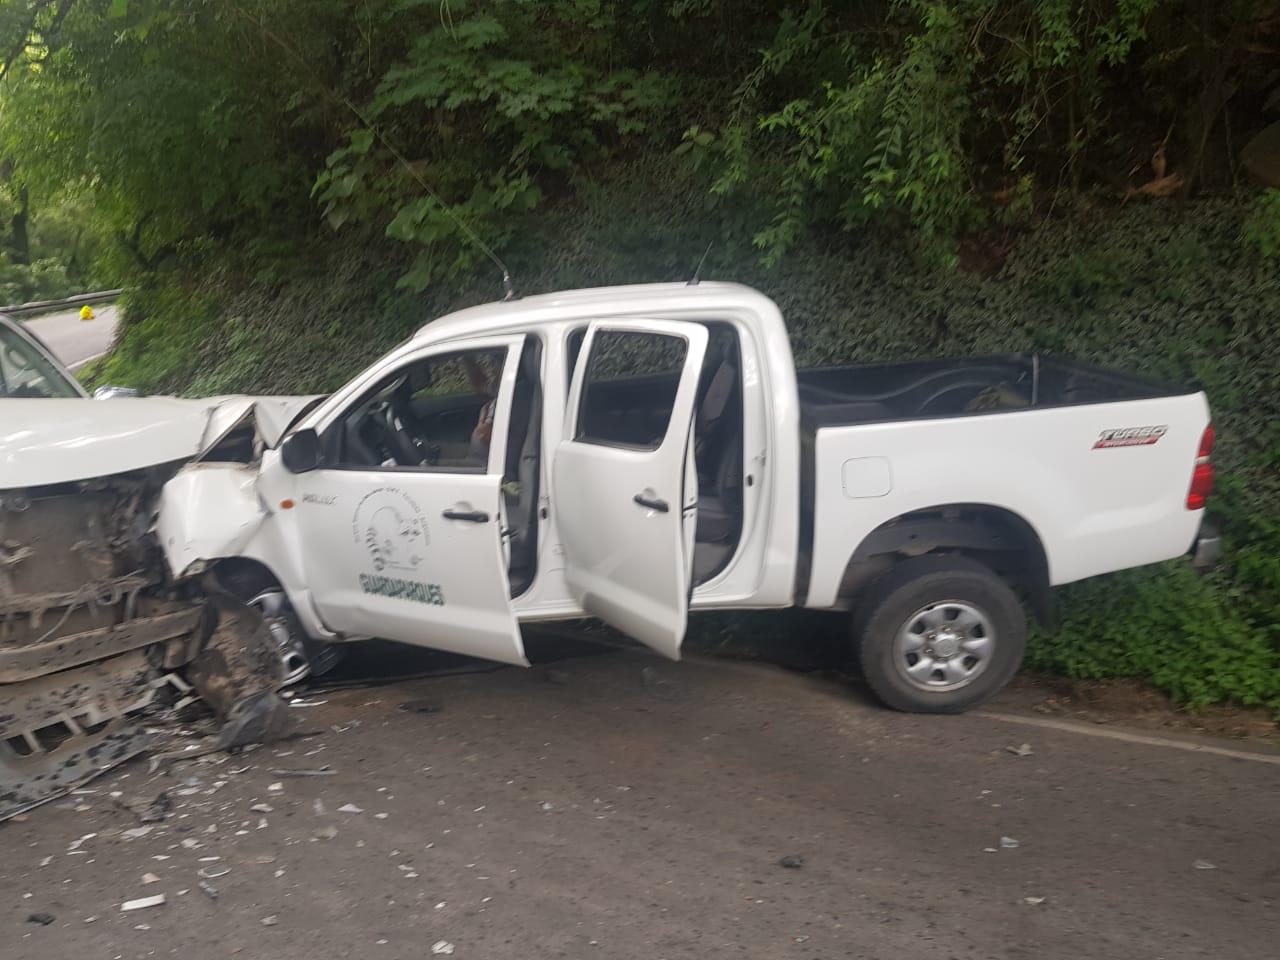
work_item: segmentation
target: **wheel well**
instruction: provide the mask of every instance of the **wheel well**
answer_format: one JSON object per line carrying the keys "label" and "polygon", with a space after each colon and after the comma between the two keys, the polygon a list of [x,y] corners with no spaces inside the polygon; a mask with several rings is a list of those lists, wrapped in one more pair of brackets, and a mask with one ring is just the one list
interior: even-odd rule
{"label": "wheel well", "polygon": [[213,566],[213,570],[223,584],[230,587],[235,581],[243,585],[254,584],[253,589],[264,589],[281,585],[280,580],[267,565],[256,560],[240,557],[218,560]]}
{"label": "wheel well", "polygon": [[1004,577],[1023,593],[1038,618],[1045,623],[1052,617],[1047,558],[1040,537],[1024,518],[1004,508],[980,504],[948,504],[904,514],[877,527],[858,546],[847,565],[839,592],[841,599],[855,608],[869,587],[898,563],[909,558],[933,554],[951,553],[967,556],[982,563]]}

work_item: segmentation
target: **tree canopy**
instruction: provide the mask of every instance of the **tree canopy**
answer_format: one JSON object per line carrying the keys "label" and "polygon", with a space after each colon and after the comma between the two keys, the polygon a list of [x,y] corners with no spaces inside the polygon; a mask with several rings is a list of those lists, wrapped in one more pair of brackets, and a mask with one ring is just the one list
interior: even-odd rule
{"label": "tree canopy", "polygon": [[[116,270],[152,267],[169,256],[225,247],[268,253],[288,239],[320,230],[380,232],[415,251],[401,282],[418,289],[466,270],[483,253],[463,235],[472,230],[500,250],[528,213],[571,197],[608,165],[642,156],[675,156],[703,179],[708,197],[735,232],[773,263],[807,230],[883,230],[932,262],[955,264],[969,243],[998,247],[1007,232],[1075,207],[1232,191],[1243,184],[1242,150],[1280,116],[1280,8],[1259,0],[521,0],[2,0],[0,20],[8,52],[0,92],[0,149],[8,179],[44,198],[85,197],[113,240]],[[1262,245],[1277,246],[1277,200],[1265,197],[1251,236]]]}

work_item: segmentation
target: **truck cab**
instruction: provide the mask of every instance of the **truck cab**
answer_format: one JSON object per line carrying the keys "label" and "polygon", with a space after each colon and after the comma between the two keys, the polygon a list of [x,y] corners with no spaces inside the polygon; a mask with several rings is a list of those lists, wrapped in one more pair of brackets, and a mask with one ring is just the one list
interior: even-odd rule
{"label": "truck cab", "polygon": [[[798,498],[799,419],[789,346],[777,307],[744,286],[676,284],[548,296],[473,308],[432,323],[301,418],[278,449],[265,450],[250,491],[236,499],[252,538],[238,544],[237,556],[262,562],[280,580],[307,634],[326,639],[375,636],[525,664],[520,621],[598,616],[666,656],[677,658],[690,606],[781,607],[792,603],[799,516],[772,506]],[[167,488],[161,513],[161,534],[176,574],[208,556],[209,539],[197,531],[219,523],[201,510],[228,490],[210,491],[222,464],[189,467]]]}

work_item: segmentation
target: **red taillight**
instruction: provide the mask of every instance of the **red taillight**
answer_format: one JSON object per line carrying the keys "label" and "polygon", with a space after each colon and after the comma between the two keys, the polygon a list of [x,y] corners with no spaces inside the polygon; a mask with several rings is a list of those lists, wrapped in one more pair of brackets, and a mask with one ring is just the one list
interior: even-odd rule
{"label": "red taillight", "polygon": [[1186,503],[1187,510],[1200,510],[1206,506],[1207,500],[1213,491],[1215,478],[1215,469],[1211,461],[1215,438],[1214,426],[1210,423],[1205,429],[1202,435]]}

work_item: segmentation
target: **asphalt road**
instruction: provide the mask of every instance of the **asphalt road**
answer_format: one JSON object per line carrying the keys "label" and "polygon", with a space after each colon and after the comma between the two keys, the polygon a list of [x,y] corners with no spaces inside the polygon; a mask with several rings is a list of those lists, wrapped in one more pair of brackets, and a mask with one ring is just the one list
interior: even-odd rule
{"label": "asphalt road", "polygon": [[115,337],[117,322],[117,308],[109,303],[93,306],[96,317],[93,321],[80,321],[78,308],[44,314],[25,321],[26,325],[42,339],[65,365],[73,369],[79,365],[104,353],[109,350]]}
{"label": "asphalt road", "polygon": [[[855,685],[765,666],[699,661],[671,664],[642,653],[613,651],[526,670],[504,668],[311,693],[296,713],[308,737],[235,757],[216,757],[152,775],[142,759],[106,775],[79,794],[0,826],[0,957],[10,960],[62,957],[306,958],[600,958],[671,960],[715,957],[1058,960],[1200,957],[1239,960],[1275,956],[1280,936],[1280,765],[1089,735],[1098,728],[1040,729],[984,715],[929,717],[894,714],[875,705]],[[139,821],[126,805],[146,805],[165,789],[174,805],[166,820],[130,838]],[[161,894],[165,904],[125,913],[122,901]]]}

